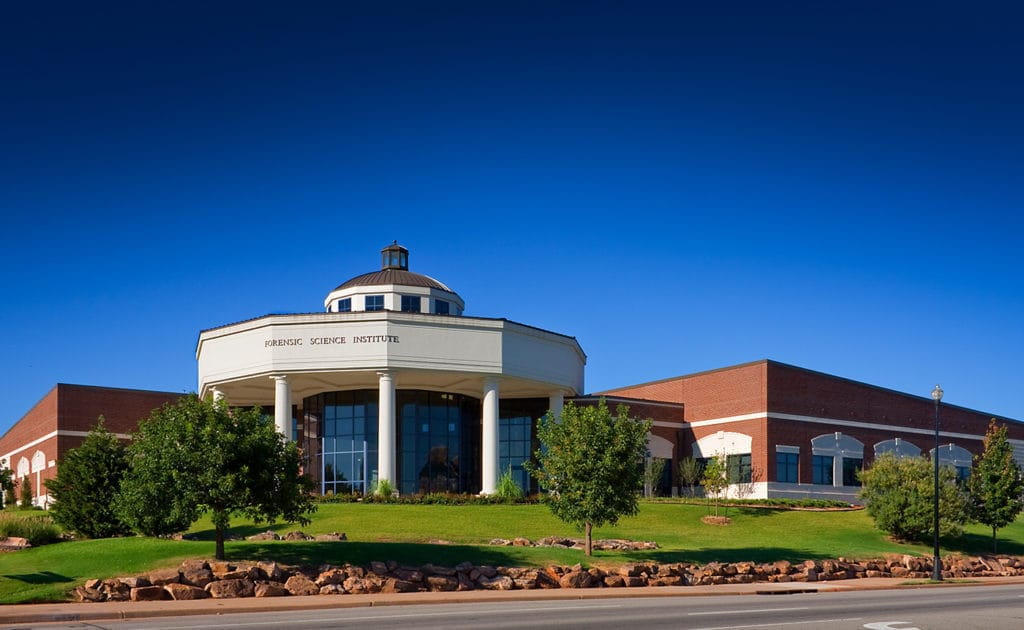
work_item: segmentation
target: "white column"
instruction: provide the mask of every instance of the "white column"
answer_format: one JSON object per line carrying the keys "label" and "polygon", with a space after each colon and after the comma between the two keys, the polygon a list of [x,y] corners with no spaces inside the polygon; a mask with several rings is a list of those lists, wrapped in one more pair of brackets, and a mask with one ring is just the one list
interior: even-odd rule
{"label": "white column", "polygon": [[224,394],[220,389],[213,387],[215,388],[211,388],[212,397],[215,403],[216,402],[224,399]]}
{"label": "white column", "polygon": [[393,373],[388,372],[378,372],[379,380],[378,427],[378,480],[387,480],[396,485],[395,451],[396,447],[396,426],[395,385]]}
{"label": "white column", "polygon": [[286,375],[276,375],[271,377],[275,382],[275,422],[276,430],[285,437],[286,440],[291,440],[291,424],[292,418],[290,386]]}
{"label": "white column", "polygon": [[495,494],[499,473],[499,433],[498,429],[499,407],[499,382],[494,379],[487,379],[484,384],[482,407],[482,477],[481,494]]}
{"label": "white column", "polygon": [[564,404],[564,394],[560,391],[549,394],[549,403],[548,408],[553,417],[557,422],[560,418]]}

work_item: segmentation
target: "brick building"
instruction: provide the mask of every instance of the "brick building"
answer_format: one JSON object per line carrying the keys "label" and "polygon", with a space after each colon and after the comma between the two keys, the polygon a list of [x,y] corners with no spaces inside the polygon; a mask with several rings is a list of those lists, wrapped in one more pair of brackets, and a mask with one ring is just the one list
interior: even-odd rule
{"label": "brick building", "polygon": [[104,416],[106,428],[122,439],[127,439],[140,420],[146,418],[152,410],[166,403],[176,401],[181,395],[175,393],[77,385],[57,384],[15,424],[0,439],[0,465],[11,469],[18,485],[25,476],[30,480],[35,504],[46,507],[49,502],[45,486],[46,480],[55,477],[57,463],[67,451],[80,445],[89,431],[95,426],[99,417]]}
{"label": "brick building", "polygon": [[[891,451],[903,456],[930,454],[934,445],[935,404],[933,400],[769,360],[760,361],[608,390],[598,394],[681,404],[681,415],[676,422],[664,420],[659,433],[669,440],[670,426],[678,426],[673,442],[673,469],[681,457],[705,458],[718,454],[726,456],[733,474],[740,480],[729,491],[751,497],[828,498],[854,500],[857,489],[856,471],[869,464],[880,453]],[[1006,425],[1018,461],[1024,464],[1024,424],[1008,418],[943,403],[940,407],[940,462],[956,467],[959,475],[967,475],[974,455],[981,452],[984,435],[991,418]]]}

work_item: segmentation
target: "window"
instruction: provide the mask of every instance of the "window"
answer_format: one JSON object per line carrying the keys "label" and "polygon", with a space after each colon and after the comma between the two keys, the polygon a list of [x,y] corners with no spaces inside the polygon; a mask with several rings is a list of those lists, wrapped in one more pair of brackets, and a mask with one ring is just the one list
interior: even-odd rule
{"label": "window", "polygon": [[962,484],[966,483],[970,476],[971,472],[971,466],[955,466],[956,480],[958,483]]}
{"label": "window", "polygon": [[421,312],[421,298],[418,296],[401,296],[401,312]]}
{"label": "window", "polygon": [[442,300],[435,300],[435,314],[439,314],[448,315],[450,312],[450,306],[449,302]]}
{"label": "window", "polygon": [[857,476],[857,472],[863,469],[863,459],[859,458],[843,458],[843,486],[861,486],[861,483]]}
{"label": "window", "polygon": [[337,301],[337,312],[351,312],[351,298],[345,298]]}
{"label": "window", "polygon": [[365,311],[380,311],[384,310],[384,295],[371,295],[365,297]]}
{"label": "window", "polygon": [[778,482],[791,483],[798,483],[798,454],[794,453],[777,452],[777,470],[776,477]]}
{"label": "window", "polygon": [[726,460],[727,470],[727,478],[730,483],[750,483],[752,479],[751,454],[737,454],[735,455],[728,455]]}
{"label": "window", "polygon": [[833,485],[833,456],[828,456],[814,455],[812,463],[813,483],[819,485]]}

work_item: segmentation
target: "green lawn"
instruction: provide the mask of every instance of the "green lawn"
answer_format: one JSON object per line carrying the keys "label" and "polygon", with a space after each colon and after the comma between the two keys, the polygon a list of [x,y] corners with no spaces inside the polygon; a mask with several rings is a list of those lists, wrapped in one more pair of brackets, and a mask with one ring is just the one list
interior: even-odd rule
{"label": "green lawn", "polygon": [[[452,565],[465,560],[496,565],[521,566],[585,562],[581,551],[547,548],[487,547],[490,538],[524,536],[534,539],[550,535],[579,535],[570,527],[558,522],[543,505],[489,506],[440,506],[361,504],[323,504],[305,533],[346,532],[349,543],[293,542],[227,542],[226,551],[232,560],[270,558],[290,564],[355,563],[391,559],[411,564],[430,562]],[[657,541],[661,550],[632,553],[596,552],[592,563],[605,565],[637,560],[679,562],[797,560],[836,557],[872,557],[887,553],[929,554],[929,546],[895,544],[884,539],[865,512],[802,512],[733,507],[726,512],[734,521],[729,527],[704,526],[699,518],[707,513],[703,506],[662,503],[642,503],[640,515],[622,520],[617,527],[595,529],[595,538],[622,538]],[[208,520],[198,522],[192,530],[201,540],[175,541],[140,538],[113,539],[56,544],[0,556],[0,603],[61,600],[76,585],[91,577],[117,577],[177,564],[186,557],[213,557],[213,532]],[[973,526],[961,539],[944,540],[944,550],[977,553],[987,551],[991,542],[984,527]],[[1000,532],[1000,551],[1024,555],[1024,521],[1020,520]],[[231,533],[243,536],[270,529],[283,533],[299,527],[285,524],[259,527],[239,520]]]}

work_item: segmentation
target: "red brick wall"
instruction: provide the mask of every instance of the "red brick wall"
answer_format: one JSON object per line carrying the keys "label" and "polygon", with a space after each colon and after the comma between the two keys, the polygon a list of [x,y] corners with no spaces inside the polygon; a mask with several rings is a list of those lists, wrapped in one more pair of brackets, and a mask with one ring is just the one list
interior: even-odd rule
{"label": "red brick wall", "polygon": [[[705,437],[716,434],[720,431],[733,432],[748,435],[752,438],[751,464],[754,475],[754,481],[763,481],[774,480],[775,476],[774,465],[774,448],[771,449],[770,458],[766,443],[766,423],[764,419],[755,419],[742,421],[696,427],[687,427],[681,431],[680,445],[677,449],[680,457],[693,457],[693,444]],[[769,458],[773,464],[769,467]]]}
{"label": "red brick wall", "polygon": [[721,418],[766,411],[767,405],[767,394],[766,361],[751,363],[670,379],[609,390],[601,393],[610,396],[620,396],[681,403],[685,405],[684,417],[687,422]]}
{"label": "red brick wall", "polygon": [[106,428],[115,433],[130,433],[136,429],[139,421],[148,417],[152,411],[166,403],[173,403],[184,395],[164,392],[95,387],[58,384],[59,396],[60,430],[88,431],[94,428],[100,415],[104,416]]}
{"label": "red brick wall", "polygon": [[[57,430],[58,387],[54,387],[15,424],[0,438],[0,458],[15,449],[20,448],[34,440]],[[22,455],[19,453],[8,466],[13,470],[16,470],[16,460]]]}

